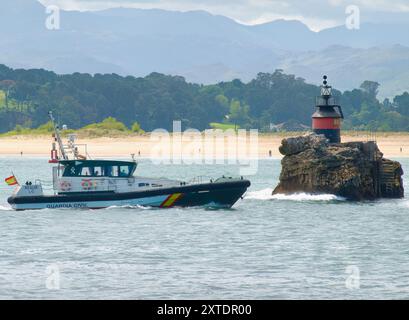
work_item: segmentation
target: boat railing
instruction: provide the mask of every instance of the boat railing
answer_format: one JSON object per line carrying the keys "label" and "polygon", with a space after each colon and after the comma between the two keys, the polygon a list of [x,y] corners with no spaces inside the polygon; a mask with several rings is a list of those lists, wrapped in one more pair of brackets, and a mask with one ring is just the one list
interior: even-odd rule
{"label": "boat railing", "polygon": [[214,180],[210,177],[206,176],[199,176],[195,177],[188,182],[190,184],[201,184],[205,182],[211,182]]}
{"label": "boat railing", "polygon": [[37,186],[38,186],[45,190],[50,191],[54,190],[54,185],[53,181],[49,181],[37,179],[34,181],[34,185]]}
{"label": "boat railing", "polygon": [[[37,186],[41,188],[50,189],[52,189],[53,184],[52,183],[52,182],[47,181],[43,181],[39,179],[34,180],[34,182],[28,181],[27,181],[22,184],[23,185],[33,186]],[[9,187],[0,187],[0,190],[9,190]]]}

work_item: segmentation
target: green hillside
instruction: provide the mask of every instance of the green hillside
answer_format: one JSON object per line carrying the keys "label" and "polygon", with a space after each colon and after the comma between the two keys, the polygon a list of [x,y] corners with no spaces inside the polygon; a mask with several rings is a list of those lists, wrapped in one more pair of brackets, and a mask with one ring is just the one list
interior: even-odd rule
{"label": "green hillside", "polygon": [[[93,138],[104,137],[111,137],[131,135],[138,135],[146,133],[140,128],[139,123],[134,123],[131,128],[126,127],[123,123],[111,117],[108,117],[101,122],[88,125],[77,130],[69,129],[62,129],[61,132],[64,137],[68,136],[70,134],[74,133],[81,137]],[[0,137],[19,136],[40,136],[49,135],[54,132],[54,127],[50,121],[36,128],[25,128],[17,124],[13,130],[0,134]]]}
{"label": "green hillside", "polygon": [[[213,126],[224,128],[238,127],[243,128],[255,128],[261,131],[269,131],[272,125],[288,122],[310,125],[316,97],[320,92],[320,86],[306,83],[304,79],[285,74],[280,70],[270,73],[259,73],[256,78],[247,83],[237,80],[210,85],[201,85],[186,82],[182,77],[153,73],[143,78],[124,77],[114,74],[97,75],[82,74],[60,75],[44,70],[15,70],[0,64],[0,133],[16,129],[37,128],[48,121],[48,111],[52,110],[61,125],[65,124],[71,129],[79,129],[112,117],[123,123],[127,128],[132,128],[136,122],[135,132],[142,128],[147,131],[163,128],[171,131],[174,121],[181,121],[182,129],[193,128],[203,130]],[[405,93],[397,96],[390,100],[378,101],[377,94],[381,85],[371,81],[365,81],[358,89],[342,92],[334,90],[334,96],[342,106],[346,117],[344,124],[345,129],[391,131],[409,131],[409,94]],[[89,130],[101,130],[91,126]],[[8,100],[4,93],[8,91]]]}

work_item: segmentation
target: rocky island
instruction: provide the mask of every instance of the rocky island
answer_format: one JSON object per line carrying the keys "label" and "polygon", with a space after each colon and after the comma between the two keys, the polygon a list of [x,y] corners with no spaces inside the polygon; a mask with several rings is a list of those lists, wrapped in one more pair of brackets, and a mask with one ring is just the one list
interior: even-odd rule
{"label": "rocky island", "polygon": [[280,182],[272,194],[288,194],[302,192],[306,192],[314,194],[334,194],[352,200],[373,200],[379,198],[401,198],[405,195],[402,180],[403,171],[400,162],[385,159],[374,141],[364,142],[332,143],[323,135],[313,133],[303,136],[284,139],[279,150],[285,156],[282,160],[282,171],[280,177]]}

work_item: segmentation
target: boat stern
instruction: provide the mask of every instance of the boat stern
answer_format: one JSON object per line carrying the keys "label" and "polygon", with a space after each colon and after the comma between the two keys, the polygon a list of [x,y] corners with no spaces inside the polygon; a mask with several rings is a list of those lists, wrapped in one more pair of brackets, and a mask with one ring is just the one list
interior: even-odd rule
{"label": "boat stern", "polygon": [[7,200],[13,209],[18,210],[23,209],[18,206],[16,199],[25,198],[44,196],[44,194],[43,189],[41,184],[24,184],[26,185],[21,185],[17,186],[13,193]]}

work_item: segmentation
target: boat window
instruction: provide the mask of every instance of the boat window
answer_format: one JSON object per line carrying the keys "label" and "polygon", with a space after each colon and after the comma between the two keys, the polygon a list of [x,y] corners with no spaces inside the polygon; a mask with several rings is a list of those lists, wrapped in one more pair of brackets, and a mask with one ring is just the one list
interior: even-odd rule
{"label": "boat window", "polygon": [[69,177],[126,177],[126,178],[130,177],[135,169],[135,165],[99,165],[95,166],[90,163],[85,164],[79,165],[69,164],[65,166],[63,171],[62,176]]}
{"label": "boat window", "polygon": [[120,172],[119,170],[120,177],[128,177],[130,174],[130,166],[120,166]]}
{"label": "boat window", "polygon": [[149,185],[149,183],[140,183],[139,182],[138,187],[148,187]]}
{"label": "boat window", "polygon": [[94,176],[103,176],[103,168],[99,166],[95,166],[97,167],[94,167]]}
{"label": "boat window", "polygon": [[67,165],[69,166],[64,166],[64,167],[63,171],[62,176],[67,177],[78,176],[80,173],[80,168],[76,168],[78,167]]}
{"label": "boat window", "polygon": [[110,167],[106,167],[107,173],[106,171],[107,175],[107,176],[114,177],[118,177],[119,175],[119,173],[118,166],[108,166]]}
{"label": "boat window", "polygon": [[84,176],[89,176],[93,175],[90,173],[92,172],[90,167],[83,167],[81,171],[81,174],[79,175]]}

